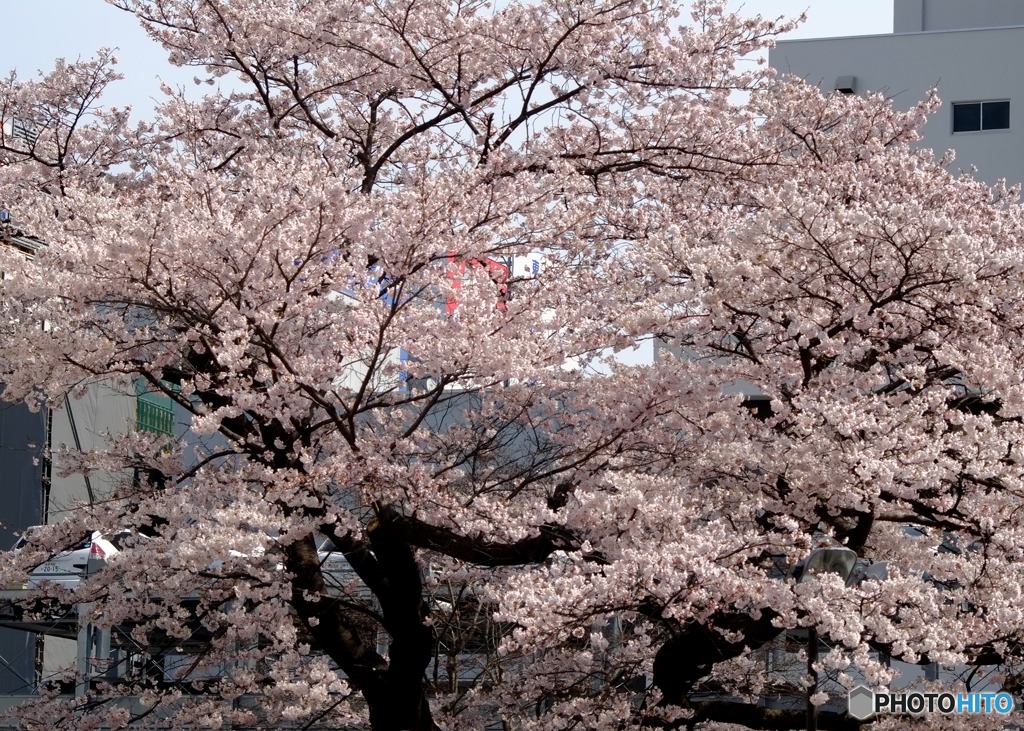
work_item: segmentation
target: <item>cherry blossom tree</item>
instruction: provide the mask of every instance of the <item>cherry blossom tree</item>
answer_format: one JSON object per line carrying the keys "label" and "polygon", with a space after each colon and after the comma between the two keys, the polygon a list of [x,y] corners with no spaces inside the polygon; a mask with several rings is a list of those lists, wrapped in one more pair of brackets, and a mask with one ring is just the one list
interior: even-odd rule
{"label": "cherry blossom tree", "polygon": [[[176,674],[127,671],[70,702],[51,688],[18,714],[24,726],[478,729],[493,723],[520,729],[802,728],[803,710],[771,710],[755,702],[772,681],[755,653],[790,629],[813,626],[832,647],[819,664],[843,685],[890,683],[896,674],[878,655],[965,668],[999,666],[1014,689],[1024,634],[1021,588],[1022,287],[1024,222],[1013,191],[949,174],[948,159],[911,149],[936,97],[902,114],[880,97],[832,97],[739,59],[764,47],[789,24],[737,17],[711,1],[684,10],[672,2],[564,0],[499,5],[402,0],[113,0],[214,90],[200,96],[169,88],[152,125],[99,105],[104,87],[118,78],[111,52],[0,88],[0,201],[44,247],[32,257],[2,251],[2,397],[52,409],[97,381],[162,394],[190,421],[187,439],[139,431],[109,438],[109,450],[53,456],[63,470],[123,474],[112,493],[31,536],[27,547],[0,563],[7,585],[92,531],[130,533],[104,568],[73,589],[41,586],[22,602],[27,613],[86,603],[86,616],[148,648],[191,647],[190,663]],[[868,560],[890,562],[889,578],[848,587],[835,575],[796,585],[786,571],[817,545],[846,545]],[[654,365],[623,366],[610,353],[655,337],[665,348]],[[851,718],[822,711],[820,728],[856,728]],[[506,267],[511,256],[543,261],[537,271]],[[992,717],[941,721],[986,729]]]}

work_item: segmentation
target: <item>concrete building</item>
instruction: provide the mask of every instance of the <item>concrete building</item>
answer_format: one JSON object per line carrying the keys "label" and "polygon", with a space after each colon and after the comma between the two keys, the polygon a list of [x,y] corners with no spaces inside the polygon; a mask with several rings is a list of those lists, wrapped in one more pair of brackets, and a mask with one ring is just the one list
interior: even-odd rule
{"label": "concrete building", "polygon": [[978,167],[976,176],[992,184],[1002,178],[1011,184],[1024,182],[1024,77],[1018,71],[1024,64],[1024,3],[1020,0],[894,0],[894,30],[893,34],[780,41],[769,55],[770,64],[781,73],[793,74],[819,86],[825,91],[848,93],[880,92],[892,98],[897,109],[906,110],[925,97],[929,89],[936,86],[944,106],[926,123],[922,145],[940,155],[949,149],[956,149],[954,168]]}

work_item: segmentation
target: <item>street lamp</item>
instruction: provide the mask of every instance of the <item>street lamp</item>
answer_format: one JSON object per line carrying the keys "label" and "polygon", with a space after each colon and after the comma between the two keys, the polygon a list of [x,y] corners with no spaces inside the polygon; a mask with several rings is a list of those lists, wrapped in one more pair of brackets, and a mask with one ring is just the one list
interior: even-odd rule
{"label": "street lamp", "polygon": [[[817,574],[828,573],[838,574],[848,586],[851,579],[855,578],[854,573],[858,558],[857,554],[849,548],[820,548],[813,551],[793,568],[792,574],[798,583],[815,579]],[[816,627],[812,625],[808,630],[807,669],[810,681],[807,691],[806,718],[806,731],[817,731],[817,708],[812,702],[811,698],[816,693],[818,677],[813,667],[818,658],[818,636]]]}
{"label": "street lamp", "polygon": [[798,583],[813,579],[815,575],[823,573],[832,573],[840,575],[845,582],[850,578],[856,565],[858,558],[857,554],[852,550],[847,548],[820,548],[813,551],[793,567],[792,574]]}

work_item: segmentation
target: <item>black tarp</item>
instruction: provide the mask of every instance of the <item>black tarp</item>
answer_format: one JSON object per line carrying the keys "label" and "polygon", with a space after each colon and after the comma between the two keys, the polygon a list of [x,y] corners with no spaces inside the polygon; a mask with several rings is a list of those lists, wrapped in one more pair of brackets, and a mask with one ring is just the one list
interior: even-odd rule
{"label": "black tarp", "polygon": [[[45,409],[33,414],[25,405],[0,402],[0,549],[9,551],[16,539],[15,534],[30,526],[43,523],[43,460],[47,441]],[[0,629],[0,694],[27,694],[33,691],[35,672],[36,639],[34,634],[11,629]]]}

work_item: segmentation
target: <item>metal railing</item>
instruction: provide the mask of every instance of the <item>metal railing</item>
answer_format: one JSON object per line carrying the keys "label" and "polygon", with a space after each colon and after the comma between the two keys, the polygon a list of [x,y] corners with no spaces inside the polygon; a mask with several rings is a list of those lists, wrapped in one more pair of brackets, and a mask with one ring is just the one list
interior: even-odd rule
{"label": "metal railing", "polygon": [[161,405],[140,397],[137,402],[137,429],[141,431],[147,431],[158,434],[174,435],[174,412],[172,408]]}

